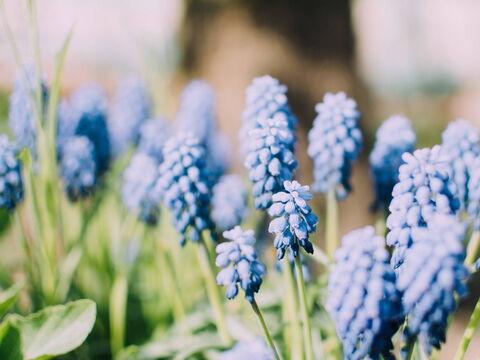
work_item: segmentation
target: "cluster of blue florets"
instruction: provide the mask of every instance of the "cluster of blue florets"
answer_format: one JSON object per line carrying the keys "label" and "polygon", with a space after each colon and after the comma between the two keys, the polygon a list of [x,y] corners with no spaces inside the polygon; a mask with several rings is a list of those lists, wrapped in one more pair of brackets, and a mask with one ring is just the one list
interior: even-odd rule
{"label": "cluster of blue florets", "polygon": [[109,116],[109,128],[111,139],[112,154],[116,156],[120,155],[131,145],[135,145],[138,140],[140,127],[143,122],[150,118],[152,105],[148,91],[142,81],[134,76],[123,80],[119,85],[115,95]]}
{"label": "cluster of blue florets", "polygon": [[189,133],[180,133],[168,140],[165,145],[163,153],[164,160],[159,167],[159,178],[155,186],[155,191],[158,191],[164,204],[172,213],[172,220],[175,227],[180,234],[180,243],[184,245],[187,239],[196,242],[200,241],[202,230],[213,230],[213,225],[210,218],[210,209],[211,193],[209,187],[208,173],[205,163],[205,149],[196,137]]}
{"label": "cluster of blue florets", "polygon": [[462,210],[467,208],[469,199],[468,184],[470,176],[470,170],[474,161],[480,154],[480,135],[477,129],[471,124],[464,120],[456,120],[448,125],[442,136],[442,155],[450,161],[451,179],[455,185],[458,199],[460,200],[460,205]]}
{"label": "cluster of blue florets", "polygon": [[0,208],[8,210],[12,210],[22,201],[24,194],[24,190],[20,164],[17,158],[17,152],[13,144],[11,144],[6,135],[0,135]]}
{"label": "cluster of blue florets", "polygon": [[[9,101],[9,125],[12,131],[15,136],[17,145],[21,148],[29,148],[34,156],[36,153],[36,116],[40,120],[44,115],[36,113],[40,110],[36,108],[37,77],[33,66],[24,66],[19,72],[15,79],[12,92]],[[48,96],[48,89],[43,78],[40,82],[42,102],[43,107],[40,111],[44,112],[47,108]]]}
{"label": "cluster of blue florets", "polygon": [[245,294],[245,298],[250,302],[253,302],[255,294],[259,291],[265,271],[265,266],[258,260],[256,251],[254,247],[255,242],[255,238],[253,230],[243,230],[239,225],[232,229],[224,232],[223,235],[228,241],[221,243],[216,246],[216,265],[222,269],[217,276],[217,283],[226,287],[226,298],[231,299],[236,297],[238,292],[239,285]]}
{"label": "cluster of blue florets", "polygon": [[252,191],[254,199],[254,204],[257,209],[266,209],[272,204],[272,195],[282,190],[284,181],[292,180],[294,171],[297,166],[297,161],[294,154],[295,136],[289,127],[288,122],[284,113],[278,112],[272,118],[258,119],[258,127],[250,130],[249,139],[248,154],[245,161],[245,165],[249,173],[249,178],[253,185]]}
{"label": "cluster of blue florets", "polygon": [[307,253],[313,253],[313,246],[309,239],[310,234],[315,231],[318,220],[307,202],[313,198],[307,186],[302,186],[296,181],[285,181],[283,190],[274,194],[272,198],[273,203],[268,211],[270,216],[274,218],[270,223],[269,228],[269,232],[275,234],[274,246],[277,250],[277,258],[280,259],[284,257],[286,251],[290,250],[296,258],[301,245]]}
{"label": "cluster of blue florets", "polygon": [[317,116],[314,121],[313,127],[308,134],[309,141],[308,154],[313,160],[314,183],[312,187],[315,192],[326,193],[333,189],[339,199],[344,199],[351,190],[350,179],[353,163],[358,157],[363,142],[361,132],[359,127],[360,113],[354,100],[347,97],[344,92],[335,93],[328,93],[323,97],[323,102],[316,105]]}
{"label": "cluster of blue florets", "polygon": [[403,162],[402,154],[406,152],[413,152],[415,146],[416,136],[409,120],[402,116],[397,115],[389,118],[381,125],[376,134],[376,141],[373,149],[369,157],[370,169],[374,187],[375,199],[372,205],[373,210],[387,210],[392,198],[392,192],[394,185],[398,182],[399,168]]}
{"label": "cluster of blue florets", "polygon": [[155,190],[155,186],[159,176],[159,163],[154,157],[142,152],[137,152],[131,159],[123,175],[122,197],[125,205],[129,210],[136,214],[139,219],[149,225],[156,225],[158,221],[160,213],[160,196]]}
{"label": "cluster of blue florets", "polygon": [[157,117],[148,120],[141,125],[139,133],[139,139],[137,147],[137,151],[151,156],[161,162],[163,158],[163,148],[165,143],[170,136],[171,132],[168,122],[165,118]]}
{"label": "cluster of blue florets", "polygon": [[100,176],[109,168],[110,160],[110,140],[107,128],[107,119],[106,115],[107,101],[103,92],[98,85],[89,85],[79,89],[73,93],[69,101],[64,100],[60,105],[58,113],[59,118],[57,142],[60,172],[65,188],[70,199],[74,201],[90,195],[97,184]]}
{"label": "cluster of blue florets", "polygon": [[468,215],[473,226],[476,231],[480,230],[480,157],[474,160],[470,165],[469,171],[468,192],[468,208],[467,206]]}
{"label": "cluster of blue florets", "polygon": [[396,269],[403,263],[406,250],[412,245],[412,229],[427,226],[429,219],[436,213],[455,214],[459,207],[459,201],[452,189],[454,186],[450,180],[448,162],[441,158],[441,149],[438,145],[431,149],[427,148],[417,150],[413,153],[404,153],[402,158],[405,163],[399,167],[399,180],[392,191],[393,198],[389,208],[390,212],[386,225],[390,231],[387,236],[387,244],[393,247],[392,263]]}
{"label": "cluster of blue florets", "polygon": [[404,332],[407,342],[413,341],[418,337],[424,350],[429,354],[433,348],[440,348],[441,343],[445,341],[446,331],[449,315],[456,309],[457,301],[456,297],[463,297],[467,291],[465,283],[468,276],[468,272],[464,265],[465,255],[464,243],[466,227],[453,215],[436,214],[428,221],[428,227],[418,228],[412,230],[413,244],[407,253],[403,267],[398,277],[397,286],[402,293],[402,301],[404,312],[407,317],[407,325]]}
{"label": "cluster of blue florets", "polygon": [[244,138],[249,136],[249,131],[258,126],[258,120],[271,118],[278,113],[284,113],[288,126],[291,130],[295,130],[297,124],[297,120],[290,108],[286,94],[287,87],[271,76],[266,75],[260,77],[254,78],[252,82],[248,87],[246,91],[246,105],[243,114],[243,122],[241,132],[241,136],[242,140],[249,140]]}
{"label": "cluster of blue florets", "polygon": [[241,179],[238,175],[223,175],[213,189],[211,217],[218,231],[223,231],[231,229],[237,225],[240,225],[245,218],[248,212],[247,205],[247,190]]}
{"label": "cluster of blue florets", "polygon": [[214,91],[208,83],[202,80],[193,80],[186,86],[181,95],[179,108],[177,114],[175,124],[175,129],[177,133],[184,132],[190,132],[198,139],[201,145],[205,147],[206,153],[206,164],[210,183],[213,184],[226,172],[230,164],[228,157],[229,150],[226,148],[226,144],[222,140],[222,135],[218,132],[216,120],[215,105],[216,104]]}
{"label": "cluster of blue florets", "polygon": [[395,274],[389,263],[389,255],[384,246],[384,238],[375,235],[375,229],[370,226],[349,232],[342,240],[342,245],[335,255],[336,265],[330,274],[328,287],[329,293],[327,308],[335,323],[338,334],[343,344],[344,359],[372,359],[391,358],[390,352],[393,348],[392,337],[398,329],[402,321],[400,293],[396,289],[396,279]]}

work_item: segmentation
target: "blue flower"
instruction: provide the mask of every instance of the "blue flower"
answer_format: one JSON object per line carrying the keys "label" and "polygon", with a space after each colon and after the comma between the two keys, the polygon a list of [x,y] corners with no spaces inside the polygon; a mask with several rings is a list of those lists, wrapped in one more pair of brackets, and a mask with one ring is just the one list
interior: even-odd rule
{"label": "blue flower", "polygon": [[338,199],[344,199],[351,190],[349,181],[352,170],[352,164],[358,157],[362,144],[362,135],[359,126],[360,113],[354,100],[347,97],[345,93],[340,92],[335,94],[331,93],[324,94],[323,102],[316,105],[317,116],[314,121],[313,127],[308,134],[309,141],[308,154],[313,160],[314,174],[314,183],[312,187],[315,192],[326,193],[334,188]]}
{"label": "blue flower", "polygon": [[138,151],[132,158],[123,175],[122,197],[124,203],[129,210],[137,214],[139,219],[149,225],[156,225],[158,221],[160,213],[160,198],[158,193],[154,191],[156,183],[159,177],[159,170],[158,172],[159,162],[155,158],[147,154]]}
{"label": "blue flower", "polygon": [[236,297],[238,293],[238,284],[242,288],[245,294],[245,298],[250,302],[254,302],[254,295],[259,291],[265,271],[265,266],[258,260],[255,248],[254,249],[255,239],[253,230],[248,230],[244,231],[239,225],[232,229],[223,233],[223,236],[230,241],[223,242],[216,246],[216,265],[222,269],[217,276],[217,284],[227,287],[226,294],[227,299],[232,299]]}
{"label": "blue flower", "polygon": [[327,309],[334,320],[337,332],[343,344],[344,359],[371,359],[392,358],[391,351],[393,347],[391,339],[398,329],[403,319],[401,315],[401,300],[395,284],[396,280],[395,274],[389,263],[389,255],[384,246],[384,238],[375,235],[375,231],[372,225],[349,232],[342,240],[342,245],[335,254],[336,266],[330,273],[328,285],[329,293],[327,304]]}
{"label": "blue flower", "polygon": [[97,184],[97,169],[94,154],[94,147],[92,142],[85,136],[71,136],[62,148],[59,167],[60,173],[67,195],[71,201],[76,201],[92,194]]}
{"label": "blue flower", "polygon": [[282,190],[284,181],[292,180],[294,171],[298,165],[294,153],[295,137],[294,133],[288,126],[288,122],[284,113],[278,112],[271,118],[258,120],[258,127],[250,130],[249,137],[249,147],[247,156],[245,160],[245,166],[249,173],[249,178],[253,185],[254,206],[258,209],[266,209],[272,204],[272,195],[277,192]]}
{"label": "blue flower", "polygon": [[[31,66],[24,66],[18,73],[14,81],[13,90],[9,100],[9,125],[16,139],[17,144],[21,148],[29,148],[34,156],[36,153],[36,106],[35,95],[37,84],[37,80],[34,68]],[[46,111],[48,99],[48,89],[43,79],[41,79],[41,89],[43,104],[43,111]]]}
{"label": "blue flower", "polygon": [[455,183],[460,204],[462,210],[468,207],[469,194],[468,192],[469,170],[473,161],[480,155],[480,142],[479,144],[480,134],[476,127],[464,120],[456,120],[448,125],[442,136],[442,154],[449,160],[452,172],[451,179]]}
{"label": "blue flower", "polygon": [[286,86],[282,84],[276,79],[268,75],[254,78],[252,82],[246,90],[246,105],[243,114],[243,124],[244,128],[242,131],[246,137],[250,129],[258,126],[258,120],[271,118],[276,114],[280,112],[285,115],[288,125],[291,130],[295,130],[297,124],[297,120],[290,108],[286,94],[287,90]]}
{"label": "blue flower", "polygon": [[211,216],[217,230],[222,231],[231,229],[237,225],[240,225],[245,218],[248,212],[247,205],[247,191],[240,177],[236,175],[224,175],[214,187],[213,191]]}
{"label": "blue flower", "polygon": [[197,138],[190,133],[180,133],[168,140],[165,145],[163,153],[164,159],[159,168],[159,178],[154,188],[160,195],[163,203],[172,213],[172,220],[175,227],[180,234],[180,244],[185,244],[187,238],[194,242],[200,241],[201,231],[206,230],[212,230],[213,226],[209,215],[211,196],[208,179],[208,170],[205,165],[205,150]]}
{"label": "blue flower", "polygon": [[0,135],[0,207],[9,211],[13,210],[22,200],[24,195],[24,191],[20,164],[16,156],[17,155],[15,147],[11,144],[6,135]]}
{"label": "blue flower", "polygon": [[58,141],[59,145],[69,141],[69,136],[84,136],[90,140],[93,145],[94,151],[94,157],[96,164],[98,175],[102,175],[109,167],[110,161],[110,139],[107,127],[107,119],[106,114],[107,100],[101,88],[96,85],[88,85],[82,87],[73,93],[68,104],[65,100],[63,104],[63,109],[59,110]]}
{"label": "blue flower", "polygon": [[248,341],[241,341],[236,344],[232,349],[222,352],[218,360],[243,360],[247,359],[264,360],[270,360],[274,359],[274,355],[272,354],[272,350],[268,347],[262,339],[258,338],[257,339]]}
{"label": "blue flower", "polygon": [[171,132],[168,123],[166,119],[159,117],[157,118],[149,119],[141,125],[137,150],[150,156],[151,156],[161,162],[163,158],[163,148],[165,143],[169,137]]}
{"label": "blue flower", "polygon": [[137,143],[141,124],[149,118],[151,114],[152,108],[151,100],[147,89],[145,85],[139,78],[134,77],[130,77],[122,80],[117,89],[112,106],[109,119],[109,127],[111,139],[112,154],[117,156],[124,152],[130,145]]}
{"label": "blue flower", "polygon": [[397,115],[391,117],[384,122],[377,131],[375,145],[369,157],[370,165],[370,170],[374,185],[375,200],[371,207],[375,210],[382,209],[387,210],[392,198],[392,192],[394,185],[398,182],[399,168],[403,162],[402,154],[406,152],[413,152],[415,146],[416,136],[409,120],[402,116]]}
{"label": "blue flower", "polygon": [[275,234],[274,246],[277,250],[277,259],[283,258],[287,249],[291,249],[293,256],[297,256],[299,252],[299,246],[301,246],[309,253],[313,253],[313,246],[309,240],[310,233],[315,232],[318,219],[306,201],[313,199],[308,186],[302,186],[296,181],[285,181],[283,185],[284,189],[274,194],[272,198],[273,202],[267,213],[274,218],[269,225],[269,232]]}
{"label": "blue flower", "polygon": [[479,231],[480,229],[480,156],[469,165],[468,194],[468,214],[473,225],[474,230]]}
{"label": "blue flower", "polygon": [[464,243],[466,227],[453,215],[437,214],[428,221],[428,227],[418,228],[412,231],[413,245],[408,249],[402,269],[398,276],[397,287],[403,293],[402,302],[407,320],[407,325],[404,333],[408,342],[413,341],[418,337],[424,349],[429,355],[433,347],[438,349],[445,338],[449,315],[456,309],[457,303],[456,296],[461,297],[465,295],[467,291],[465,283],[469,273],[463,264],[465,257]]}
{"label": "blue flower", "polygon": [[412,153],[403,153],[402,158],[405,163],[399,167],[399,181],[394,187],[392,195],[393,199],[389,206],[390,214],[387,219],[386,225],[390,231],[387,236],[387,244],[394,247],[392,258],[392,263],[396,269],[403,263],[406,250],[412,245],[412,229],[425,226],[434,213],[453,214],[459,209],[459,202],[452,190],[454,186],[449,179],[449,162],[440,156],[442,147],[436,146],[431,149],[427,148],[421,149]]}
{"label": "blue flower", "polygon": [[185,132],[191,132],[199,141],[201,145],[205,147],[206,153],[206,165],[209,169],[209,180],[212,185],[218,181],[219,177],[225,173],[229,166],[229,159],[225,156],[230,154],[225,149],[225,142],[222,143],[221,136],[217,128],[215,108],[216,104],[215,98],[215,94],[212,88],[206,81],[200,80],[192,80],[184,89],[180,98],[180,104],[175,123],[175,128],[178,133]]}

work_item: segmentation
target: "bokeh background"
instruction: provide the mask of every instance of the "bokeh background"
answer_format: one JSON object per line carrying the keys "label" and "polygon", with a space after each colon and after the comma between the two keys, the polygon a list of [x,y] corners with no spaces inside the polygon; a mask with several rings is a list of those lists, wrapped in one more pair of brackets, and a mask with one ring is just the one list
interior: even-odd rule
{"label": "bokeh background", "polygon": [[[300,160],[298,178],[307,183],[311,181],[311,164],[306,155],[306,135],[314,118],[314,105],[320,101],[326,91],[345,91],[357,100],[363,114],[362,125],[366,141],[362,158],[355,168],[353,178],[354,192],[340,206],[342,233],[374,221],[367,208],[372,198],[367,159],[377,126],[392,114],[403,114],[411,119],[417,132],[419,148],[440,142],[440,134],[448,122],[456,118],[464,118],[480,126],[480,2],[473,0],[321,0],[184,0],[38,0],[38,10],[42,58],[47,78],[51,78],[55,55],[69,30],[73,28],[73,35],[62,82],[62,91],[66,94],[83,83],[97,81],[111,94],[120,78],[130,74],[139,74],[146,80],[153,95],[157,114],[174,119],[180,90],[191,78],[203,78],[211,83],[217,94],[217,112],[220,126],[231,139],[235,171],[243,172],[237,137],[244,101],[244,90],[254,76],[269,74],[278,78],[289,87],[289,100],[301,124],[297,154]],[[5,31],[0,29],[0,111],[1,129],[7,131],[6,122],[8,99],[16,67]],[[32,58],[26,6],[22,1],[6,0],[5,4],[10,25],[23,59]],[[472,281],[472,295],[463,302],[458,318],[452,325],[447,345],[441,354],[441,359],[451,359],[478,290],[480,282],[478,277]],[[480,338],[470,348],[467,359],[480,359]],[[321,212],[323,205],[319,198],[317,206]]]}

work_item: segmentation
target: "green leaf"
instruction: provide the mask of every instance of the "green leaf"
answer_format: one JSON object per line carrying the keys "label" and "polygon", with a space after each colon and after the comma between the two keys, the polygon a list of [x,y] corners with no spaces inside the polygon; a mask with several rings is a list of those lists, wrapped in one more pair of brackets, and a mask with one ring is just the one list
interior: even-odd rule
{"label": "green leaf", "polygon": [[23,360],[21,337],[19,330],[13,325],[8,321],[6,321],[0,324],[0,359],[5,360]]}
{"label": "green leaf", "polygon": [[6,290],[1,292],[0,293],[0,316],[1,318],[16,301],[20,291],[23,287],[23,283],[17,283],[12,286]]}
{"label": "green leaf", "polygon": [[22,340],[24,359],[32,359],[47,358],[68,353],[81,345],[93,328],[96,316],[96,306],[94,302],[90,300],[79,300],[68,304],[49,307],[26,317],[22,317],[18,315],[13,315],[10,317],[15,325],[19,328]]}

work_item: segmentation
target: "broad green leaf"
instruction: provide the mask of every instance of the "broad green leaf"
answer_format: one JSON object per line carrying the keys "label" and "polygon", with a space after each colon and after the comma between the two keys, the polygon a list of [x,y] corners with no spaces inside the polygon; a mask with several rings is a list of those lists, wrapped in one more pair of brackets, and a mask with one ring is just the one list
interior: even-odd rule
{"label": "broad green leaf", "polygon": [[22,317],[18,315],[12,315],[11,319],[21,332],[24,358],[29,359],[47,358],[68,353],[81,345],[93,328],[96,316],[96,306],[94,302],[90,300],[79,300],[68,304],[49,307],[26,317]]}
{"label": "broad green leaf", "polygon": [[4,322],[0,324],[0,359],[5,360],[21,360],[23,359],[21,339],[20,333],[18,329],[8,321],[4,321]]}
{"label": "broad green leaf", "polygon": [[23,286],[23,284],[22,283],[18,283],[3,291],[0,292],[0,319],[16,301],[19,293]]}

